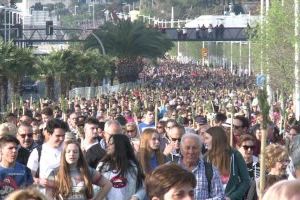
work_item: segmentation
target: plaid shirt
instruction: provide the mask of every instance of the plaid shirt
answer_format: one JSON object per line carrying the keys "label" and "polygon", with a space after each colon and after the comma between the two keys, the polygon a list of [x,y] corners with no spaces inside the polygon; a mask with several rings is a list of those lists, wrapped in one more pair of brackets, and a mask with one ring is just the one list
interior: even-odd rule
{"label": "plaid shirt", "polygon": [[[219,174],[218,170],[214,167],[213,168],[213,176],[211,182],[211,194],[209,199],[208,186],[208,182],[205,174],[205,170],[204,161],[200,159],[198,164],[192,171],[192,172],[195,176],[197,181],[197,184],[195,190],[194,189],[195,194],[194,199],[197,200],[223,200],[225,199],[225,195],[224,191]],[[179,159],[179,165],[184,166],[181,159],[180,161]]]}

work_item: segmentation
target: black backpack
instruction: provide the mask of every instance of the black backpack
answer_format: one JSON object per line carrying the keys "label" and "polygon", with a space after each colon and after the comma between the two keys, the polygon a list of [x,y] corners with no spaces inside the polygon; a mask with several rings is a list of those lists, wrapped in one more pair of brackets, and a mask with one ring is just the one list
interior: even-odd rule
{"label": "black backpack", "polygon": [[36,147],[38,154],[38,166],[35,176],[35,178],[39,178],[40,161],[41,157],[42,147],[44,145],[38,145],[40,146]]}
{"label": "black backpack", "polygon": [[213,176],[213,171],[212,164],[204,160],[205,172],[206,177],[208,184],[208,190],[209,198],[211,198],[211,183]]}

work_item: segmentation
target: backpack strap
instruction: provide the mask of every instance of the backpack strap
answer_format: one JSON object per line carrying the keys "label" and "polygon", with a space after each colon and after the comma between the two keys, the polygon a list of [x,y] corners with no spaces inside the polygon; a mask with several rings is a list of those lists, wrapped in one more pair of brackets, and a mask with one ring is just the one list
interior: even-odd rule
{"label": "backpack strap", "polygon": [[204,160],[205,172],[206,177],[208,184],[208,190],[209,198],[211,198],[211,183],[213,176],[213,171],[212,164]]}
{"label": "backpack strap", "polygon": [[40,146],[36,147],[38,154],[38,166],[35,176],[35,178],[39,178],[40,160],[41,159],[42,147],[44,145],[38,145]]}

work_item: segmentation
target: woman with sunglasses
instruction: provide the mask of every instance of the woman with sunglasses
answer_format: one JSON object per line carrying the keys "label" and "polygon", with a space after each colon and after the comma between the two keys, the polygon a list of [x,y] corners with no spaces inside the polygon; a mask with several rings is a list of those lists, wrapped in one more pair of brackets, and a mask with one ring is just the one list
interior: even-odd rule
{"label": "woman with sunglasses", "polygon": [[[53,192],[53,199],[66,200],[71,200],[78,199],[83,200],[95,198],[96,199],[105,199],[106,195],[112,186],[110,182],[101,174],[97,171],[91,168],[89,168],[87,163],[80,148],[80,144],[73,140],[65,141],[64,148],[62,154],[60,163],[60,167],[52,173],[54,181],[53,188],[51,188]],[[93,184],[101,187],[101,191],[95,194],[93,190]]]}
{"label": "woman with sunglasses", "polygon": [[125,125],[125,132],[127,133],[125,133],[128,137],[131,143],[133,148],[134,148],[134,152],[137,153],[139,150],[140,140],[140,136],[138,128],[136,123],[134,122],[130,122]]}
{"label": "woman with sunglasses", "polygon": [[226,134],[223,128],[219,127],[211,127],[205,132],[204,137],[204,142],[207,149],[208,150],[206,154],[204,159],[212,164],[219,170],[221,179],[226,195],[226,199],[237,200],[243,199],[247,192],[250,185],[250,180],[246,164],[241,154],[236,150],[230,147]]}
{"label": "woman with sunglasses", "polygon": [[112,184],[112,188],[109,192],[107,196],[107,200],[116,200],[143,199],[145,195],[145,192],[143,188],[143,184],[144,176],[141,168],[135,156],[134,151],[127,136],[122,134],[115,134],[110,136],[108,143],[106,156],[102,160],[99,164],[97,168]]}
{"label": "woman with sunglasses", "polygon": [[238,144],[238,149],[239,151],[242,155],[246,163],[250,178],[253,180],[259,178],[260,172],[260,166],[258,157],[257,157],[253,155],[253,151],[255,147],[255,139],[252,135],[246,134],[245,134],[241,136],[239,141]]}

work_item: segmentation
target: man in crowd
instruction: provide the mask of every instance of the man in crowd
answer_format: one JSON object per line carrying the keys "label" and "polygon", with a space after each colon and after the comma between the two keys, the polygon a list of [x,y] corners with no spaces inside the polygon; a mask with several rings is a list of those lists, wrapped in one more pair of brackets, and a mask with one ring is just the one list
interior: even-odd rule
{"label": "man in crowd", "polygon": [[150,107],[145,110],[146,113],[145,113],[143,122],[140,123],[139,126],[140,133],[142,133],[144,129],[149,128],[155,128],[154,113],[154,108],[152,107]]}
{"label": "man in crowd", "polygon": [[21,124],[18,129],[17,135],[16,136],[20,144],[20,149],[19,147],[17,161],[21,163],[22,164],[26,165],[30,154],[33,150],[35,148],[39,145],[35,143],[33,139],[33,130],[30,124]]}
{"label": "man in crowd", "polygon": [[57,119],[51,119],[47,124],[45,128],[45,134],[48,139],[45,143],[38,148],[34,149],[30,155],[28,161],[27,166],[31,169],[32,175],[35,179],[35,183],[43,187],[51,186],[49,182],[48,178],[51,172],[59,166],[61,154],[62,153],[64,138],[65,140],[65,134],[68,129],[68,125],[64,121]]}
{"label": "man in crowd", "polygon": [[85,137],[83,141],[83,148],[88,165],[93,168],[96,169],[97,166],[99,162],[103,157],[105,155],[105,151],[101,146],[98,139],[98,131],[99,123],[97,119],[95,118],[90,117],[85,121],[84,128]]}
{"label": "man in crowd", "polygon": [[10,193],[21,188],[23,188],[29,186],[33,184],[33,179],[29,168],[28,168],[24,165],[17,162],[16,161],[18,154],[18,148],[19,142],[14,136],[8,135],[4,135],[0,140],[1,157],[0,168],[0,199],[5,199],[6,196]]}
{"label": "man in crowd", "polygon": [[103,137],[100,142],[101,147],[106,150],[108,141],[111,135],[116,134],[122,134],[122,128],[120,124],[117,120],[109,120],[105,123],[104,128],[104,132]]}
{"label": "man in crowd", "polygon": [[176,162],[179,160],[180,156],[180,145],[181,139],[185,131],[184,127],[180,125],[175,125],[170,129],[169,136],[169,142],[166,146],[163,153],[164,153],[165,156],[167,156],[167,160],[174,162]]}
{"label": "man in crowd", "polygon": [[[225,196],[219,173],[217,169],[211,165],[205,162],[201,157],[201,148],[202,144],[199,136],[195,134],[191,134],[187,133],[182,136],[181,141],[181,151],[182,157],[178,162],[181,166],[190,171],[196,176],[197,183],[195,190],[194,189],[195,199],[199,200],[210,199],[208,198],[217,199],[225,199]],[[209,177],[206,175],[210,174]]]}
{"label": "man in crowd", "polygon": [[74,112],[70,114],[68,119],[68,123],[70,131],[76,135],[78,138],[79,136],[79,130],[77,125],[78,117],[76,113]]}

